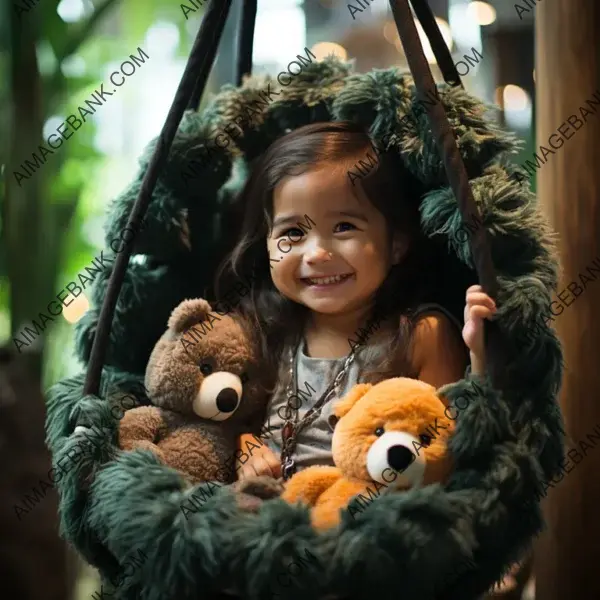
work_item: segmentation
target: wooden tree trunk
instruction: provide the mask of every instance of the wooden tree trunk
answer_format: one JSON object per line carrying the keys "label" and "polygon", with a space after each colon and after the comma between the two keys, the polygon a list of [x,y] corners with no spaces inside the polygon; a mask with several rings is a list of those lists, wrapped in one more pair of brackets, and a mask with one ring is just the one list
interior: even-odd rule
{"label": "wooden tree trunk", "polygon": [[[579,106],[591,110],[586,100],[600,97],[600,57],[596,46],[600,22],[600,4],[586,0],[559,1],[547,0],[536,5],[536,71],[538,108],[537,117],[537,143],[549,147],[549,138],[572,114],[583,122],[578,131],[571,125],[562,128],[569,137],[538,171],[538,195],[553,227],[560,236],[560,255],[564,271],[558,293],[575,280],[581,287],[580,272],[588,276],[587,268],[600,254],[600,170],[598,166],[600,150],[600,106],[584,121]],[[548,531],[540,537],[535,550],[536,600],[594,600],[600,597],[600,510],[600,442],[591,442],[586,436],[600,424],[600,322],[597,311],[600,301],[600,281],[595,281],[591,281],[574,301],[572,293],[562,294],[569,304],[555,322],[556,330],[564,346],[566,369],[561,395],[561,404],[569,437],[567,449],[576,448],[584,458],[577,464],[569,461],[564,479],[551,488],[544,506]],[[581,440],[589,444],[590,449],[584,452]]]}
{"label": "wooden tree trunk", "polygon": [[[42,374],[46,333],[58,317],[50,317],[52,322],[44,324],[39,312],[48,313],[47,306],[64,287],[67,282],[57,282],[62,241],[77,207],[78,194],[63,192],[59,198],[53,195],[48,183],[52,180],[51,171],[59,173],[66,156],[64,148],[49,157],[28,176],[22,165],[27,160],[34,164],[33,151],[40,157],[39,144],[46,141],[43,136],[43,123],[49,115],[44,114],[44,98],[49,105],[58,104],[56,98],[66,84],[62,74],[44,83],[39,69],[37,53],[41,27],[40,12],[32,9],[24,16],[19,16],[15,2],[0,6],[0,21],[6,19],[4,30],[8,31],[8,55],[10,102],[7,162],[5,172],[5,186],[2,207],[2,241],[10,289],[11,336],[21,341],[12,347],[30,355],[38,379]],[[65,52],[73,54],[92,32],[94,25],[116,0],[105,0],[73,39],[66,39],[68,48]],[[23,333],[25,326],[37,333],[34,318],[44,334],[33,337]],[[65,97],[63,92],[60,96],[60,114]],[[28,179],[17,181],[16,172]]]}
{"label": "wooden tree trunk", "polygon": [[[49,168],[48,164],[18,186],[14,172],[19,171],[23,174],[21,164],[27,159],[32,160],[32,152],[37,149],[42,137],[43,122],[41,92],[41,78],[38,67],[35,30],[31,27],[23,27],[14,9],[9,13],[10,33],[9,55],[10,59],[11,123],[9,160],[6,171],[6,194],[3,209],[3,229],[10,292],[11,334],[16,334],[42,311],[52,297],[56,266],[48,274],[40,272],[46,265],[42,257],[42,247],[49,243],[43,234],[48,230],[44,227],[42,193]],[[41,376],[41,359],[43,348],[43,337],[37,341],[36,370]],[[22,244],[27,237],[28,244]]]}
{"label": "wooden tree trunk", "polygon": [[25,495],[33,496],[32,488],[40,489],[40,480],[48,482],[48,472],[51,467],[50,454],[44,443],[45,404],[40,389],[39,380],[35,375],[37,368],[29,356],[18,356],[14,350],[0,347],[0,499],[0,580],[2,588],[1,596],[10,600],[65,600],[71,597],[72,584],[67,573],[67,545],[58,537],[58,500],[56,490],[52,488],[34,502],[27,514],[17,513],[14,506],[27,506],[23,499]]}

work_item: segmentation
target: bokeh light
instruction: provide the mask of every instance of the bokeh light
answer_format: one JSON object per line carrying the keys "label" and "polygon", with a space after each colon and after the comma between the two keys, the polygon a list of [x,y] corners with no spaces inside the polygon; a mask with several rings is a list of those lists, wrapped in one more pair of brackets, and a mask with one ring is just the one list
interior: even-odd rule
{"label": "bokeh light", "polygon": [[75,297],[70,294],[65,298],[65,302],[69,305],[65,305],[63,309],[63,315],[66,321],[73,324],[80,320],[90,308],[90,304],[84,292]]}
{"label": "bokeh light", "polygon": [[341,60],[346,60],[348,56],[347,50],[339,44],[331,42],[320,42],[311,47],[311,52],[317,57],[317,61],[320,61],[329,56],[333,55]]}
{"label": "bokeh light", "polygon": [[[418,33],[426,58],[430,64],[435,64],[437,61],[425,32],[418,20],[415,20],[415,24],[417,28]],[[453,46],[453,39],[451,30],[449,24],[443,19],[437,17],[435,18],[445,43],[451,52]],[[398,38],[396,46],[400,51],[401,48],[400,41]]]}
{"label": "bokeh light", "polygon": [[502,94],[504,110],[518,111],[526,109],[530,103],[529,96],[526,91],[522,88],[513,84],[505,85]]}
{"label": "bokeh light", "polygon": [[496,11],[493,6],[486,2],[477,1],[473,1],[468,5],[467,9],[469,16],[475,20],[480,26],[484,26],[492,24],[496,19]]}

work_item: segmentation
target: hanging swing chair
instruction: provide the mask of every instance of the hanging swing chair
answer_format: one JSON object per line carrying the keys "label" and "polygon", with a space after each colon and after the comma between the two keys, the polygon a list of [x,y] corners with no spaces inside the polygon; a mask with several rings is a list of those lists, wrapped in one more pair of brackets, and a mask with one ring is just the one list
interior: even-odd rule
{"label": "hanging swing chair", "polygon": [[[393,68],[354,75],[349,64],[330,58],[310,64],[256,117],[242,125],[243,135],[225,149],[219,148],[194,181],[184,181],[187,167],[211,146],[211,133],[230,124],[272,79],[250,76],[256,2],[245,0],[238,51],[238,87],[226,86],[201,114],[196,113],[232,1],[210,2],[164,127],[141,159],[137,180],[111,205],[106,241],[145,219],[145,229],[109,263],[93,289],[93,307],[77,326],[77,351],[87,365],[87,373],[56,384],[49,390],[47,436],[55,466],[68,463],[75,448],[79,457],[58,481],[62,533],[100,573],[104,591],[122,599],[289,598],[468,600],[479,598],[524,554],[543,525],[539,503],[539,488],[558,473],[563,456],[562,418],[556,401],[562,374],[562,355],[556,335],[536,317],[547,312],[551,292],[556,289],[558,264],[550,231],[532,194],[510,177],[514,170],[505,156],[516,149],[515,139],[484,118],[485,105],[465,92],[432,13],[425,0],[410,0],[433,48],[446,84],[437,85],[440,99],[400,132],[390,150],[398,153],[426,191],[421,200],[421,227],[430,240],[444,240],[444,247],[498,303],[497,318],[486,324],[486,378],[471,376],[443,388],[449,403],[465,395],[472,400],[458,416],[450,448],[455,467],[449,483],[380,496],[359,519],[343,517],[340,527],[320,534],[311,527],[308,510],[274,499],[263,502],[256,513],[241,510],[230,487],[223,486],[187,519],[179,508],[192,492],[180,475],[146,452],[121,452],[117,446],[117,424],[109,409],[125,394],[134,395],[137,405],[150,404],[141,384],[151,349],[164,331],[170,313],[184,298],[205,297],[219,260],[232,246],[227,219],[253,159],[288,131],[313,122],[349,120],[363,124],[375,140],[398,131],[398,122],[436,87],[416,32],[408,0],[389,0],[413,77]],[[100,445],[83,444],[79,427],[93,427],[104,436]],[[292,560],[302,565],[302,572],[278,582]],[[473,221],[481,223],[463,243],[460,228]],[[524,343],[520,331],[534,331]]]}

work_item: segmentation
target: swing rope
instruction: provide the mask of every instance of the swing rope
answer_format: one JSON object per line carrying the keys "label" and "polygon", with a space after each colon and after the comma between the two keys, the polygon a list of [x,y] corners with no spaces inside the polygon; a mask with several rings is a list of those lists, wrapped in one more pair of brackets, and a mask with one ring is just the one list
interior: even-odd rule
{"label": "swing rope", "polygon": [[[217,7],[212,8],[216,2],[211,3],[207,12],[203,19],[187,64],[186,69],[190,68],[190,65],[196,45],[203,34],[205,30],[204,25],[207,23],[206,31],[207,35],[201,55],[205,57],[203,61],[191,96],[187,105],[187,109],[196,111],[206,86],[209,75],[212,69],[225,24],[230,11],[231,0],[224,0],[218,3],[221,8],[221,12],[214,16],[208,24],[209,15],[217,12]],[[185,71],[177,91],[177,93],[181,92],[185,77]],[[174,102],[163,127],[163,132],[172,113]],[[182,114],[177,121],[177,128],[182,116]],[[167,145],[170,147],[172,143],[172,138]],[[186,95],[190,94],[186,87]]]}
{"label": "swing rope", "polygon": [[[136,224],[142,220],[146,212],[160,172],[164,165],[186,106],[196,110],[205,87],[231,5],[231,0],[210,3],[201,24],[174,99],[157,142],[127,224],[136,231]],[[442,104],[424,103],[439,151],[443,159],[448,180],[458,202],[463,222],[469,222],[469,218],[480,218],[471,192],[467,173]],[[108,284],[97,325],[83,389],[84,395],[97,395],[109,339],[109,333],[118,297],[133,246],[129,243],[117,257]],[[414,80],[418,99],[427,99],[427,90],[435,90],[435,84],[421,45],[407,0],[389,0],[396,24]],[[425,0],[410,0],[428,38],[445,80],[453,85],[462,85],[433,15]],[[496,277],[485,228],[479,227],[471,236],[470,241],[473,259],[479,279],[485,292],[495,298],[497,290]],[[491,382],[497,389],[501,389],[504,353],[500,333],[495,324],[486,321],[486,364]],[[251,71],[251,57],[243,59],[241,53],[251,48],[256,9],[256,0],[245,0],[239,43],[237,80]]]}
{"label": "swing rope", "polygon": [[[454,87],[464,87],[449,50],[444,40],[439,27],[436,22],[434,14],[426,0],[411,0],[412,7],[430,43],[433,52],[445,82]],[[407,59],[415,80],[413,67],[407,53]],[[424,66],[427,71],[431,74],[427,61]],[[401,40],[406,50],[405,39],[401,35]],[[421,49],[420,40],[416,48]],[[394,8],[392,4],[392,12]]]}
{"label": "swing rope", "polygon": [[244,0],[242,14],[241,24],[239,30],[237,57],[237,63],[236,86],[242,86],[244,75],[251,75],[252,69],[253,44],[257,7],[257,0]]}
{"label": "swing rope", "polygon": [[[390,0],[391,8],[417,92],[417,97],[426,108],[429,121],[452,190],[457,200],[463,223],[481,222],[480,215],[472,194],[467,172],[442,102],[425,102],[436,86],[421,44],[415,24],[410,11],[408,0]],[[411,0],[416,14],[420,18],[446,81],[454,81],[454,86],[463,85],[452,61],[450,52],[443,40],[438,26],[430,9],[425,0]],[[484,228],[480,226],[471,234],[469,242],[479,281],[485,293],[493,298],[497,297],[498,288],[495,270],[492,259],[488,236]],[[495,388],[501,390],[506,384],[508,380],[504,377],[506,353],[505,342],[497,324],[486,320],[485,325],[486,366],[489,378]],[[431,35],[433,31],[437,32],[437,43],[435,35]]]}

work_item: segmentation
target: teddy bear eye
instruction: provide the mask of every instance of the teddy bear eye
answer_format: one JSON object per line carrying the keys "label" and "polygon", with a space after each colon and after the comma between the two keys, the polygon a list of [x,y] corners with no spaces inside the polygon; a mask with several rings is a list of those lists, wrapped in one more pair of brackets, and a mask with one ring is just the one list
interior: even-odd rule
{"label": "teddy bear eye", "polygon": [[202,374],[206,376],[210,375],[213,371],[213,366],[206,362],[204,362],[200,364],[200,370]]}
{"label": "teddy bear eye", "polygon": [[419,437],[422,446],[428,447],[431,444],[432,440],[431,436],[427,434],[421,434]]}
{"label": "teddy bear eye", "polygon": [[375,431],[375,435],[379,437],[379,436],[383,435],[383,434],[385,431],[383,427],[378,427]]}

